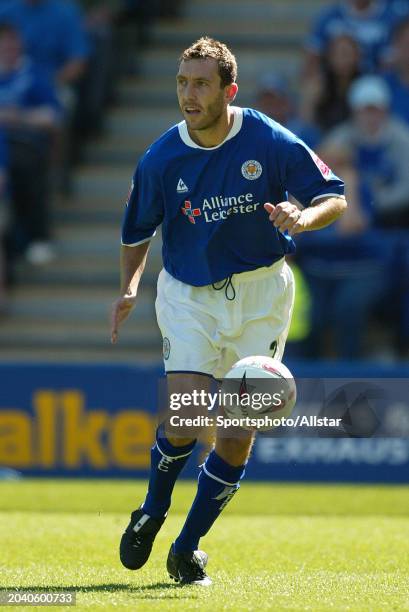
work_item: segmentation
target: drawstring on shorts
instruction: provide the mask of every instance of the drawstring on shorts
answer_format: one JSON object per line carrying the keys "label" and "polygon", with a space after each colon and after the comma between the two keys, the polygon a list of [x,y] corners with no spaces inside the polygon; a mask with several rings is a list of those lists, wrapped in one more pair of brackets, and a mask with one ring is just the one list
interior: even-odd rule
{"label": "drawstring on shorts", "polygon": [[[233,274],[230,275],[230,276],[225,279],[219,287],[216,286],[216,283],[212,283],[212,285],[213,289],[217,291],[225,289],[225,296],[227,300],[232,301],[234,300],[236,296],[236,292],[234,287],[232,283],[232,278]],[[233,297],[229,297],[229,290],[231,290],[230,295]]]}

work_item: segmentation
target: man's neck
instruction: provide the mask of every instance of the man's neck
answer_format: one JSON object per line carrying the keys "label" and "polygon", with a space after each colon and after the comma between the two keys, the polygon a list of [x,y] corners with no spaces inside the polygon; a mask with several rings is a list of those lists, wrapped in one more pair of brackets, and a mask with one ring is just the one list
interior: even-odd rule
{"label": "man's neck", "polygon": [[202,147],[211,148],[218,146],[225,140],[233,126],[234,118],[234,110],[228,105],[226,111],[222,114],[216,124],[215,124],[210,128],[202,130],[190,130],[188,126],[188,134],[195,143]]}

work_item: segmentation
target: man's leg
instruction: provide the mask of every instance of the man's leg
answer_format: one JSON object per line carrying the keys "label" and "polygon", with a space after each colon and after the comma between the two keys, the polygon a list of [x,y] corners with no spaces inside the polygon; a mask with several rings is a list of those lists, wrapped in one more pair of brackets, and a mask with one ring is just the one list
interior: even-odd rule
{"label": "man's leg", "polygon": [[[156,442],[151,451],[151,470],[147,496],[143,506],[145,512],[155,518],[162,518],[170,506],[171,496],[175,482],[193,450],[196,442],[197,431],[192,428],[170,428],[167,419],[157,428]],[[209,392],[211,383],[211,377],[203,375],[182,373],[184,374],[169,374],[167,378],[167,385],[168,395],[190,393],[194,390]],[[198,414],[197,409],[188,406],[172,413],[182,417],[192,417]]]}
{"label": "man's leg", "polygon": [[198,549],[200,538],[206,535],[217,518],[239,488],[241,479],[244,475],[246,463],[250,453],[253,440],[253,433],[241,431],[238,438],[217,437],[215,449],[211,451],[201,469],[199,477],[197,493],[185,523],[180,534],[171,547],[168,558],[167,567],[170,576],[182,583],[189,583],[207,585],[211,582],[204,572],[204,568],[207,562],[207,555]]}
{"label": "man's leg", "polygon": [[[159,426],[156,433],[156,441],[151,451],[151,464],[148,490],[146,498],[141,507],[132,513],[130,522],[121,540],[120,549],[120,557],[123,565],[129,569],[138,569],[144,565],[149,557],[155,537],[163,523],[170,505],[172,492],[177,479],[193,450],[196,442],[196,432],[191,429],[179,436],[177,430],[173,432],[168,428],[166,418],[164,423]],[[168,375],[168,396],[202,390],[209,392],[212,378],[205,375],[182,373]],[[178,416],[192,416],[192,408],[186,406],[185,411],[179,410]]]}

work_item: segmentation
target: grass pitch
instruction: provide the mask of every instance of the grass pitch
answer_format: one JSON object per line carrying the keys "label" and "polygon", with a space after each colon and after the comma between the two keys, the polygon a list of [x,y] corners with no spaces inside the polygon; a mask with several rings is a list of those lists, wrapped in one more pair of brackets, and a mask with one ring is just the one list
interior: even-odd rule
{"label": "grass pitch", "polygon": [[409,487],[372,487],[251,484],[245,482],[208,535],[200,543],[209,555],[208,572],[215,582],[211,588],[179,587],[168,579],[165,563],[170,544],[180,529],[195,491],[195,483],[178,482],[171,512],[157,539],[149,563],[139,572],[126,571],[118,561],[118,544],[130,512],[144,497],[146,483],[109,481],[48,481],[24,480],[20,482],[0,482],[0,588],[41,591],[60,590],[76,590],[78,609],[131,610],[196,610],[217,612],[221,610],[302,610],[394,611],[409,610]]}

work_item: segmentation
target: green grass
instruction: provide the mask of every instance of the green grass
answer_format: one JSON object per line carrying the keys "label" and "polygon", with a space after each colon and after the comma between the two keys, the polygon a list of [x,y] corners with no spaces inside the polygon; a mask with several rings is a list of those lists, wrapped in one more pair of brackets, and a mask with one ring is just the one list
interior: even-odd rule
{"label": "green grass", "polygon": [[28,481],[0,483],[0,587],[36,590],[77,590],[77,609],[129,610],[196,610],[217,612],[221,610],[308,610],[313,612],[326,610],[371,611],[409,610],[409,487],[374,487],[244,484],[211,531],[202,541],[202,547],[209,555],[208,572],[215,582],[211,588],[179,587],[169,581],[165,568],[165,562],[169,546],[181,527],[195,490],[195,483],[178,483],[171,513],[158,537],[149,563],[137,573],[129,572],[120,566],[117,552],[120,535],[128,520],[128,514],[143,498],[145,484],[113,481]]}

